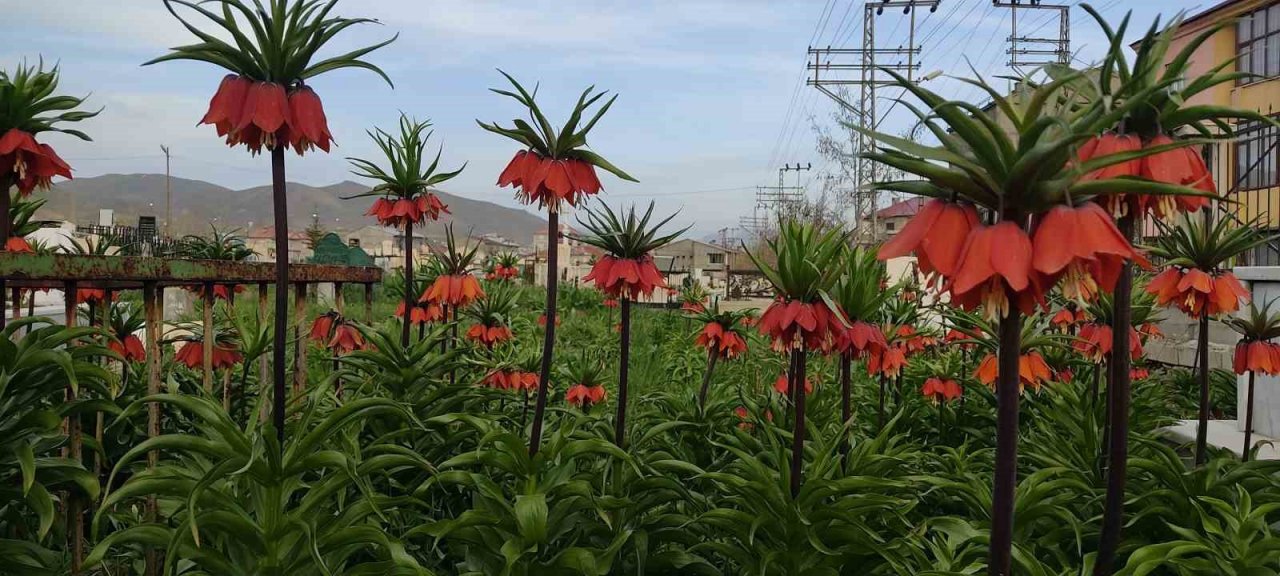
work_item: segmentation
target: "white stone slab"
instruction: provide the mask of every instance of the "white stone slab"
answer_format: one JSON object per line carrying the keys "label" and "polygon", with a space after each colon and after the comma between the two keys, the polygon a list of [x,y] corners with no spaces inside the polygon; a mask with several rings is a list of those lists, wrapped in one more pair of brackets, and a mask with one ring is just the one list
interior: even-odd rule
{"label": "white stone slab", "polygon": [[[1237,455],[1241,454],[1244,442],[1244,433],[1239,429],[1243,427],[1234,420],[1209,420],[1207,430],[1207,444],[1226,449]],[[1175,425],[1164,428],[1159,433],[1176,442],[1193,445],[1196,439],[1197,420],[1184,420]],[[1255,432],[1251,440],[1255,447],[1261,445],[1257,458],[1261,460],[1280,460],[1280,440]]]}

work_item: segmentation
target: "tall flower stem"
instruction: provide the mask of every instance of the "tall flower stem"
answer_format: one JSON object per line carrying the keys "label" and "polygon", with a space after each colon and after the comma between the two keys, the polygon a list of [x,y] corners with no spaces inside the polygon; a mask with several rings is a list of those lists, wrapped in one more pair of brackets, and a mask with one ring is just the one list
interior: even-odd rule
{"label": "tall flower stem", "polygon": [[1098,372],[1105,375],[1105,389],[1099,394],[1105,394],[1104,400],[1102,442],[1101,450],[1098,460],[1098,466],[1099,474],[1105,474],[1108,467],[1111,447],[1110,443],[1113,423],[1111,417],[1114,400],[1114,363],[1109,356],[1098,367]]}
{"label": "tall flower stem", "polygon": [[618,401],[615,425],[615,443],[618,447],[622,447],[625,439],[626,421],[628,398],[628,381],[631,326],[631,300],[624,294],[620,299],[621,326],[620,331],[620,360],[618,386]]}
{"label": "tall flower stem", "polygon": [[1252,433],[1254,408],[1255,371],[1251,370],[1249,372],[1247,391],[1244,446],[1242,453],[1242,461],[1247,463],[1250,459],[1250,454],[1252,446]]}
{"label": "tall flower stem", "polygon": [[528,418],[529,406],[529,393],[527,388],[522,388],[523,408],[521,414],[520,426],[522,430],[526,424]]}
{"label": "tall flower stem", "polygon": [[806,352],[802,344],[792,352],[795,359],[796,374],[792,385],[795,399],[795,414],[793,434],[792,456],[790,469],[791,491],[793,498],[798,497],[803,481],[802,473],[803,449],[805,437],[805,404],[806,396],[804,383],[806,374]]}
{"label": "tall flower stem", "polygon": [[547,296],[545,315],[547,319],[544,337],[538,394],[536,400],[529,448],[531,457],[538,452],[541,438],[554,350],[557,291],[558,278],[557,274],[558,250],[558,211],[550,210],[548,216]]}
{"label": "tall flower stem", "polygon": [[[851,407],[851,376],[852,354],[847,352],[841,354],[840,359],[840,380],[842,400],[841,407],[842,422],[847,425],[852,416]],[[840,442],[840,451],[842,455],[848,452],[848,444],[843,437]]]}
{"label": "tall flower stem", "polygon": [[886,414],[885,409],[887,377],[882,371],[879,376],[878,415],[878,430],[883,430]]}
{"label": "tall flower stem", "polygon": [[1099,394],[1102,365],[1099,363],[1093,365],[1092,376],[1090,383],[1088,398],[1092,409],[1096,411]]}
{"label": "tall flower stem", "polygon": [[698,397],[698,406],[700,411],[705,411],[706,401],[712,376],[719,356],[712,345],[708,349],[708,356],[706,368]]}
{"label": "tall flower stem", "polygon": [[[287,327],[289,300],[289,261],[287,201],[285,167],[285,146],[277,145],[271,149],[273,208],[276,259],[275,264],[275,308],[273,338],[273,419],[280,451],[284,451],[284,436],[286,401],[286,379]],[[306,366],[295,366],[295,370],[304,370]]]}
{"label": "tall flower stem", "polygon": [[1014,500],[1017,481],[1017,442],[1020,395],[1019,384],[1019,362],[1021,351],[1021,313],[1014,305],[999,326],[999,354],[998,358],[999,374],[996,385],[997,421],[995,472],[992,495],[993,500],[989,571],[992,576],[1009,576],[1011,572],[1011,554],[1014,518]]}
{"label": "tall flower stem", "polygon": [[1197,346],[1198,367],[1199,371],[1198,377],[1200,390],[1200,400],[1196,441],[1195,458],[1196,467],[1205,463],[1207,455],[1207,432],[1210,398],[1208,354],[1209,315],[1203,313],[1199,320],[1199,326]]}
{"label": "tall flower stem", "polygon": [[407,349],[410,343],[412,312],[416,304],[414,296],[413,283],[414,276],[412,255],[413,245],[413,229],[412,222],[405,222],[404,254],[404,312],[401,335],[401,346]]}
{"label": "tall flower stem", "polygon": [[[6,176],[0,177],[0,241],[7,242],[11,233],[12,225],[10,217],[11,196],[10,198],[11,177]],[[6,316],[5,311],[6,307],[4,299],[6,294],[6,283],[4,279],[0,279],[0,329],[4,328],[6,324]]]}
{"label": "tall flower stem", "polygon": [[[440,346],[441,354],[447,353],[449,348],[449,340],[447,332],[442,332],[440,338]],[[448,304],[441,303],[441,309],[442,321],[447,322],[449,310]],[[425,329],[425,323],[420,326],[420,340],[423,336],[421,331]]]}
{"label": "tall flower stem", "polygon": [[[1094,574],[1100,576],[1107,576],[1112,573],[1117,549],[1120,542],[1123,523],[1125,489],[1127,473],[1129,415],[1131,388],[1130,367],[1131,363],[1130,350],[1131,301],[1133,284],[1132,262],[1125,262],[1116,284],[1113,301],[1112,324],[1112,351],[1110,363],[1110,382],[1108,388],[1108,411],[1109,435],[1103,437],[1108,443],[1107,488],[1099,549]],[[1125,217],[1119,225],[1127,240],[1133,234],[1133,217]]]}
{"label": "tall flower stem", "polygon": [[787,398],[794,407],[796,400],[796,394],[795,392],[797,383],[798,365],[798,357],[794,352],[790,354],[787,374],[788,380]]}
{"label": "tall flower stem", "polygon": [[[455,305],[452,309],[452,314],[451,339],[450,348],[456,350],[459,344],[458,337],[458,307]],[[450,384],[451,386],[456,384],[456,365],[450,369]],[[446,312],[445,320],[448,321],[449,317]]]}

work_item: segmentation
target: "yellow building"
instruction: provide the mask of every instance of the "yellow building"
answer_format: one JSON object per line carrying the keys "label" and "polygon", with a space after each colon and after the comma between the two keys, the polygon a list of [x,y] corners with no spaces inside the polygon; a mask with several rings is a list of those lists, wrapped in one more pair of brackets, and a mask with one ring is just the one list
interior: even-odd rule
{"label": "yellow building", "polygon": [[[1235,65],[1225,70],[1252,73],[1258,77],[1220,85],[1191,97],[1189,104],[1229,105],[1271,115],[1280,115],[1280,0],[1227,0],[1189,17],[1184,22],[1169,51],[1170,58],[1207,29],[1227,23],[1193,53],[1189,64],[1188,77],[1197,77],[1224,61],[1235,58]],[[1277,145],[1278,129],[1258,122],[1246,121],[1236,125],[1237,139],[1212,146],[1205,155],[1221,194],[1235,203],[1232,209],[1244,223],[1258,217],[1260,227],[1270,231],[1280,230],[1280,174],[1277,170],[1280,149]],[[1266,246],[1254,251],[1249,263],[1256,265],[1280,265],[1280,254]]]}

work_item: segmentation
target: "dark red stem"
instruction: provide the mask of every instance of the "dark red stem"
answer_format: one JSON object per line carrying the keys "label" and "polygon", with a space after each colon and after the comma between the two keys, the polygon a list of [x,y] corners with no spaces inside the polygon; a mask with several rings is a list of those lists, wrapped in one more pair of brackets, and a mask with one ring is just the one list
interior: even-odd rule
{"label": "dark red stem", "polygon": [[802,469],[805,434],[805,409],[806,395],[804,383],[806,374],[806,352],[802,345],[792,352],[796,360],[796,374],[794,386],[795,402],[795,414],[793,434],[792,455],[790,470],[791,486],[791,491],[793,498],[798,496],[803,483]]}
{"label": "dark red stem", "polygon": [[1196,467],[1205,463],[1207,456],[1207,430],[1210,405],[1210,396],[1208,356],[1208,349],[1209,318],[1206,313],[1199,320],[1199,330],[1197,343],[1200,395],[1200,400],[1195,455]]}
{"label": "dark red stem", "polygon": [[[1107,488],[1099,549],[1094,571],[1095,576],[1109,576],[1112,572],[1122,532],[1127,471],[1130,391],[1130,341],[1132,278],[1132,263],[1126,262],[1118,279],[1113,299],[1112,332],[1113,339],[1110,366],[1111,375],[1108,387],[1108,411],[1109,436],[1104,436],[1108,444]],[[1122,233],[1128,237],[1132,231],[1132,218],[1121,220]]]}
{"label": "dark red stem", "polygon": [[545,315],[547,320],[544,336],[538,395],[536,401],[529,448],[531,457],[538,452],[542,433],[543,421],[549,386],[554,349],[558,272],[557,268],[558,252],[558,211],[552,210],[548,216],[547,294]]}
{"label": "dark red stem", "polygon": [[410,345],[412,312],[416,304],[415,293],[413,289],[414,273],[412,255],[413,246],[412,241],[412,235],[413,227],[411,222],[406,222],[405,227],[404,252],[404,312],[401,336],[401,347],[406,348]]}
{"label": "dark red stem", "polygon": [[[275,427],[280,451],[284,451],[284,434],[286,407],[286,379],[287,327],[289,312],[289,292],[287,288],[289,283],[289,246],[284,146],[275,146],[271,152],[272,170],[275,259],[275,309],[273,339],[273,423]],[[296,370],[304,370],[305,366],[295,366]]]}
{"label": "dark red stem", "polygon": [[1255,371],[1249,371],[1247,394],[1245,429],[1245,435],[1242,456],[1242,461],[1247,463],[1250,459],[1252,446],[1252,434],[1254,411],[1254,403]]}
{"label": "dark red stem", "polygon": [[620,299],[621,328],[620,333],[620,359],[618,389],[618,401],[615,425],[615,444],[621,448],[625,440],[626,421],[628,398],[628,383],[631,322],[631,300],[624,295]]}
{"label": "dark red stem", "polygon": [[992,576],[1009,576],[1011,572],[1011,554],[1014,519],[1014,502],[1017,479],[1017,443],[1020,395],[1019,382],[1019,362],[1021,351],[1021,312],[1014,306],[999,325],[999,373],[996,386],[997,416],[995,471],[992,495],[993,500],[989,571]]}

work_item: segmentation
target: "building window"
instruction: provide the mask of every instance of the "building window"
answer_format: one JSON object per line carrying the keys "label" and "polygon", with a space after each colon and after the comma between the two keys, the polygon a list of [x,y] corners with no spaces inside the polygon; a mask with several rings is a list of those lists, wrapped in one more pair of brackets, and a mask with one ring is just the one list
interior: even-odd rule
{"label": "building window", "polygon": [[888,231],[894,231],[896,228],[896,222],[891,221],[887,221],[885,224],[885,230]]}
{"label": "building window", "polygon": [[349,241],[349,246],[352,247],[360,247],[360,239],[356,238],[350,238]]}
{"label": "building window", "polygon": [[1258,76],[1239,80],[1240,85],[1264,79],[1280,76],[1280,4],[1275,4],[1243,15],[1237,23],[1237,70]]}
{"label": "building window", "polygon": [[[1255,247],[1246,253],[1239,264],[1249,266],[1280,266],[1280,247],[1273,241]],[[1270,236],[1275,234],[1280,231],[1273,229],[1259,229],[1258,231],[1265,236]]]}
{"label": "building window", "polygon": [[1235,144],[1236,162],[1236,180],[1240,182],[1241,189],[1248,190],[1268,188],[1277,185],[1277,133],[1276,129],[1255,121],[1250,121],[1237,124],[1237,139]]}
{"label": "building window", "polygon": [[710,264],[724,264],[724,253],[709,252],[707,254],[708,260]]}

